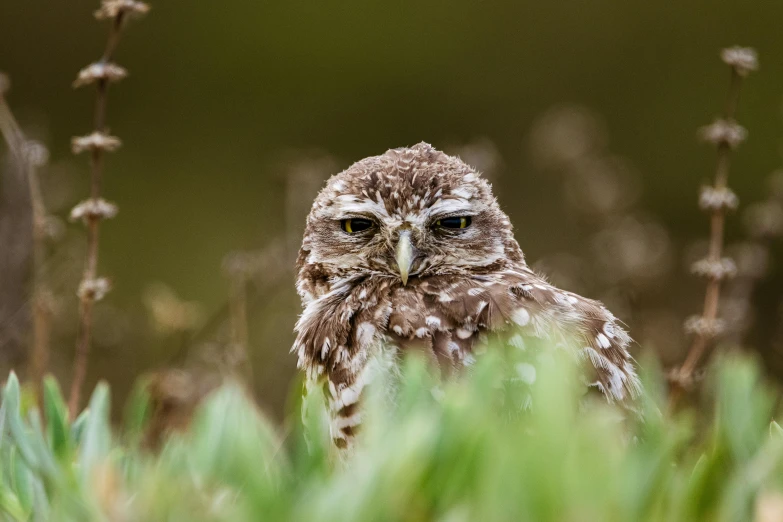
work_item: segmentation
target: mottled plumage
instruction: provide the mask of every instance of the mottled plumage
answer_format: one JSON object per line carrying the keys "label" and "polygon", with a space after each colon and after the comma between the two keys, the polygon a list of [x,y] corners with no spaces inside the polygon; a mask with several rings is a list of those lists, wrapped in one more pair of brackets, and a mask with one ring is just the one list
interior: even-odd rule
{"label": "mottled plumage", "polygon": [[[555,288],[529,268],[513,235],[512,225],[493,197],[490,185],[464,162],[422,143],[412,147],[391,150],[382,155],[365,159],[329,179],[308,216],[303,243],[297,262],[297,288],[305,308],[296,326],[297,337],[293,349],[310,385],[323,385],[332,417],[331,435],[338,447],[348,446],[360,422],[359,400],[363,389],[380,366],[395,364],[397,354],[410,350],[422,350],[445,374],[452,374],[475,360],[474,346],[485,333],[508,332],[512,344],[527,336],[541,338],[568,347],[595,367],[594,385],[610,400],[625,400],[638,394],[639,385],[627,347],[631,339],[601,303]],[[373,224],[365,230],[350,233],[346,220]]]}

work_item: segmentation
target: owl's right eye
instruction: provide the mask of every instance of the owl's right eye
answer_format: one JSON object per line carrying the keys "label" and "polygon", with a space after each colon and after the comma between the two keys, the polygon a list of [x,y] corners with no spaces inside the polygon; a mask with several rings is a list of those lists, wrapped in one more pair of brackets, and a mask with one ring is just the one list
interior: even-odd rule
{"label": "owl's right eye", "polygon": [[346,232],[350,234],[361,232],[368,230],[374,226],[374,222],[368,219],[358,218],[351,218],[347,219],[341,220],[341,228]]}

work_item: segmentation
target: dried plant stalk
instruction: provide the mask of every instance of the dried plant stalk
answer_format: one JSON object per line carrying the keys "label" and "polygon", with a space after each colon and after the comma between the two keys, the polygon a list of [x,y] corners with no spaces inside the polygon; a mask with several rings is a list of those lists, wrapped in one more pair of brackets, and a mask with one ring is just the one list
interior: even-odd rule
{"label": "dried plant stalk", "polygon": [[78,411],[82,386],[85,378],[91,342],[94,303],[102,298],[109,290],[108,280],[97,277],[100,220],[113,217],[117,210],[116,206],[102,199],[103,163],[104,152],[114,151],[120,146],[120,140],[107,134],[106,116],[109,84],[120,80],[126,76],[126,71],[111,61],[121,36],[123,27],[129,16],[144,14],[148,9],[147,5],[133,0],[103,0],[101,7],[94,15],[99,19],[109,19],[111,24],[105,50],[100,60],[82,69],[74,83],[74,88],[94,83],[97,91],[94,118],[94,131],[90,135],[74,138],[72,143],[74,153],[89,152],[91,169],[90,198],[76,206],[71,213],[71,219],[83,219],[87,228],[87,255],[83,277],[78,290],[80,301],[80,320],[73,369],[72,383],[69,399],[69,413],[73,419]]}
{"label": "dried plant stalk", "polygon": [[234,252],[224,257],[223,268],[230,280],[229,314],[230,322],[230,341],[232,365],[232,371],[237,372],[248,384],[252,384],[253,374],[249,354],[248,311],[248,284],[253,273],[256,255],[249,252]]}
{"label": "dried plant stalk", "polygon": [[243,278],[238,278],[231,281],[231,296],[230,300],[231,314],[231,336],[234,355],[236,359],[238,367],[236,369],[248,385],[252,384],[253,378],[253,374],[249,351],[248,317],[247,294],[247,280]]}
{"label": "dried plant stalk", "polygon": [[32,307],[33,335],[31,353],[31,358],[29,362],[30,376],[35,384],[40,404],[43,404],[42,387],[43,379],[48,370],[50,355],[51,324],[53,311],[52,306],[52,292],[45,278],[45,266],[47,261],[46,230],[47,213],[43,201],[36,165],[32,158],[28,162],[28,178],[30,185],[30,195],[33,214],[33,292]]}
{"label": "dried plant stalk", "polygon": [[231,281],[231,320],[232,342],[245,354],[248,349],[247,301],[247,282],[243,279],[238,278]]}
{"label": "dried plant stalk", "polygon": [[32,256],[33,274],[31,295],[32,299],[31,315],[32,319],[32,343],[29,362],[31,379],[36,384],[40,399],[40,384],[48,368],[49,354],[49,344],[51,329],[51,294],[44,276],[46,260],[46,228],[47,214],[41,191],[38,169],[47,162],[48,152],[43,145],[27,140],[13,115],[5,99],[5,93],[10,83],[4,75],[0,74],[0,131],[8,144],[12,154],[23,171],[27,181],[32,213],[32,235],[33,243]]}
{"label": "dried plant stalk", "polygon": [[713,340],[722,333],[723,323],[718,317],[718,311],[722,281],[736,274],[736,266],[732,259],[723,257],[725,218],[728,211],[736,209],[738,202],[737,197],[728,187],[731,153],[745,138],[747,133],[734,119],[738,108],[742,80],[750,72],[757,69],[756,53],[753,49],[737,47],[723,50],[721,57],[731,68],[731,81],[723,118],[702,129],[700,133],[702,138],[717,147],[717,163],[713,186],[703,188],[700,198],[700,207],[710,213],[710,236],[708,256],[694,264],[693,272],[708,279],[702,314],[688,319],[685,329],[695,337],[683,366],[672,376],[679,389],[687,387],[698,364]]}

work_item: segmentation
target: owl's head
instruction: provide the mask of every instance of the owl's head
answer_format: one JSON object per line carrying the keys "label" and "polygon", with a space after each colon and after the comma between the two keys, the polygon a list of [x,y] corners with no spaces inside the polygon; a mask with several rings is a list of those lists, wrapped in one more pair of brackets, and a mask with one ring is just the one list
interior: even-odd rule
{"label": "owl's head", "polygon": [[457,158],[444,154],[424,142],[409,148],[392,149],[382,155],[363,159],[330,179],[316,199],[308,217],[299,265],[314,267],[324,276],[331,278],[370,275],[397,278],[404,286],[411,279],[443,274],[474,274],[502,268],[505,263],[523,262],[522,254],[513,236],[511,222],[499,207],[489,184],[472,168]]}

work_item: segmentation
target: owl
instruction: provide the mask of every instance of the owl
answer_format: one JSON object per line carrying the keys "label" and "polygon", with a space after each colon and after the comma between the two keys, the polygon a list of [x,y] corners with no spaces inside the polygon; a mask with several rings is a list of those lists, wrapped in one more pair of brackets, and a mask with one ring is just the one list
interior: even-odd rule
{"label": "owl", "polygon": [[381,372],[394,370],[400,355],[412,350],[421,352],[445,375],[457,374],[474,362],[479,341],[488,334],[504,332],[550,341],[552,346],[568,344],[579,358],[589,362],[595,379],[589,384],[602,392],[609,401],[627,401],[639,395],[640,386],[628,348],[630,338],[602,303],[554,287],[529,267],[514,236],[510,219],[500,208],[489,185],[473,167],[424,143],[408,148],[399,148],[358,162],[330,178],[312,205],[297,262],[297,288],[304,309],[295,327],[296,337],[292,350],[298,357],[298,367],[306,373],[305,387],[322,386],[330,415],[330,434],[337,448],[350,447],[361,422],[360,402],[364,388]]}

